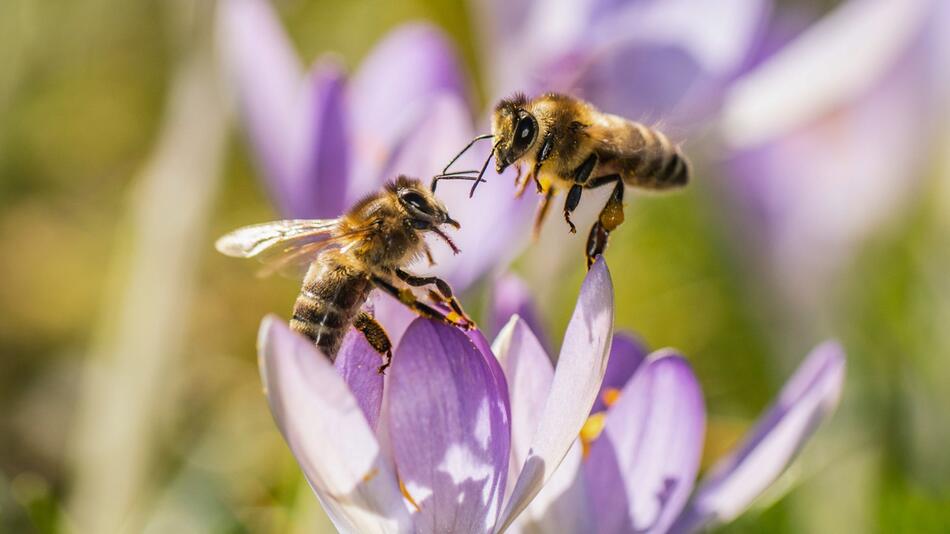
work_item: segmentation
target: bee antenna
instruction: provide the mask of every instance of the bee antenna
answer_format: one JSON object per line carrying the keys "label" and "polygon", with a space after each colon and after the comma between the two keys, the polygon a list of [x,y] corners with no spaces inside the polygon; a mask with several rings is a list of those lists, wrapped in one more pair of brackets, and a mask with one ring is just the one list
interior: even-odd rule
{"label": "bee antenna", "polygon": [[492,138],[494,134],[484,134],[475,137],[447,164],[443,170],[441,175],[434,177],[431,186],[432,191],[435,191],[437,182],[442,176],[454,174],[447,171],[453,164],[477,142],[486,139]]}
{"label": "bee antenna", "polygon": [[475,175],[479,173],[478,169],[471,169],[473,170],[455,171],[448,173],[444,173],[436,175],[432,178],[430,189],[434,192],[436,189],[437,182],[441,180],[464,180],[471,181],[477,179]]}
{"label": "bee antenna", "polygon": [[470,191],[470,198],[472,198],[477,187],[481,182],[485,182],[483,176],[491,159],[501,143],[501,140],[500,140],[494,144],[479,173]]}

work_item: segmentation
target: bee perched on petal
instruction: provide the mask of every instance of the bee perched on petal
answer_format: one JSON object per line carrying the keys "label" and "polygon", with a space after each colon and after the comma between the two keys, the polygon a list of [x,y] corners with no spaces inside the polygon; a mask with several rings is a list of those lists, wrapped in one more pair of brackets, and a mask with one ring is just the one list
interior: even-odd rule
{"label": "bee perched on petal", "polygon": [[[682,187],[688,183],[690,175],[689,163],[678,147],[664,134],[643,124],[600,111],[588,102],[559,93],[548,93],[531,100],[521,94],[500,101],[495,108],[492,119],[492,134],[477,137],[456,156],[432,182],[433,191],[439,179],[473,180],[472,194],[480,181],[490,160],[494,155],[498,174],[512,164],[518,167],[517,194],[523,193],[529,181],[533,181],[542,197],[535,221],[536,236],[554,196],[560,191],[567,190],[563,213],[572,234],[577,230],[570,217],[579,203],[584,190],[610,185],[614,189],[589,234],[586,250],[588,268],[606,248],[609,234],[624,221],[623,198],[625,185],[652,190],[662,190]],[[484,139],[493,139],[494,145],[481,171],[449,172],[451,165],[476,142]],[[522,164],[530,170],[522,176]]]}
{"label": "bee perched on petal", "polygon": [[[336,219],[282,220],[239,228],[216,241],[216,249],[227,256],[260,259],[266,263],[265,274],[292,264],[310,264],[294,307],[290,328],[307,337],[333,361],[338,351],[344,335],[351,325],[360,331],[375,350],[385,357],[381,373],[391,364],[392,345],[382,326],[368,313],[360,310],[373,289],[382,289],[422,316],[435,319],[467,329],[474,327],[447,283],[436,277],[419,277],[406,272],[404,268],[424,254],[432,262],[431,252],[422,235],[431,231],[446,242],[455,254],[460,251],[442,229],[444,225],[460,227],[449,215],[444,206],[418,180],[401,176],[381,190],[356,203],[347,213]],[[410,287],[435,286],[428,294],[433,305],[420,301]]]}

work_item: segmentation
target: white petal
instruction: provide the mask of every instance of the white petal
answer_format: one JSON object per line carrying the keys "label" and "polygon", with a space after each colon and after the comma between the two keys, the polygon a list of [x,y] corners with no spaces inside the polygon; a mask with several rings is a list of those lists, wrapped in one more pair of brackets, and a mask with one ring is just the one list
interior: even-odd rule
{"label": "white petal", "polygon": [[496,529],[499,533],[504,531],[527,506],[551,477],[574,442],[592,407],[604,376],[609,354],[613,328],[613,288],[609,272],[603,259],[599,258],[588,273],[580,292],[578,302],[566,331],[549,395],[527,458]]}

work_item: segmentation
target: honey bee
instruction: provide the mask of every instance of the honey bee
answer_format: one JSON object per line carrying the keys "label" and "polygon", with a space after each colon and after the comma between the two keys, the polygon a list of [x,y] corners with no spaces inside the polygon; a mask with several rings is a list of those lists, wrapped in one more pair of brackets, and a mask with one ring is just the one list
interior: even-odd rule
{"label": "honey bee", "polygon": [[[460,224],[451,218],[442,203],[418,180],[401,176],[381,190],[356,203],[347,213],[337,219],[319,220],[281,220],[240,228],[216,240],[216,249],[227,256],[264,259],[268,272],[294,264],[309,264],[300,293],[295,302],[290,327],[311,340],[332,362],[335,358],[345,334],[351,325],[363,334],[371,346],[385,358],[379,369],[380,374],[391,364],[392,345],[383,327],[362,307],[373,289],[380,289],[393,296],[420,315],[468,329],[474,327],[447,283],[440,278],[414,276],[403,269],[424,254],[434,264],[431,252],[423,237],[423,233],[430,232],[441,238],[456,254],[460,251],[440,227],[446,225],[459,228]],[[429,298],[435,306],[420,301],[410,287],[434,286],[437,291],[429,290]]]}
{"label": "honey bee", "polygon": [[[588,268],[606,248],[609,234],[624,221],[623,198],[625,185],[653,190],[662,190],[682,187],[689,181],[690,165],[678,147],[662,133],[643,124],[602,112],[589,103],[563,94],[547,93],[530,101],[521,93],[500,101],[495,108],[492,119],[492,134],[477,136],[433,180],[431,186],[434,192],[438,180],[471,180],[473,195],[493,155],[496,161],[496,172],[501,173],[510,165],[517,166],[516,195],[522,195],[529,181],[533,180],[542,199],[536,215],[534,229],[536,237],[553,198],[561,190],[567,191],[563,212],[571,233],[577,232],[570,216],[579,203],[583,190],[613,184],[613,191],[588,236],[586,251]],[[486,139],[494,139],[493,147],[480,171],[447,172],[453,163],[477,142]],[[527,175],[521,176],[521,164],[531,169]]]}

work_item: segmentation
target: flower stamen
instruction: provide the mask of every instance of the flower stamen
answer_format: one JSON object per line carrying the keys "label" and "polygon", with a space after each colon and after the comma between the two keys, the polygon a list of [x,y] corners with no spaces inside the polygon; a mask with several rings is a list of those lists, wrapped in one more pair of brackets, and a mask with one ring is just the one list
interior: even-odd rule
{"label": "flower stamen", "polygon": [[606,388],[602,395],[602,399],[605,405],[609,408],[615,404],[619,400],[620,394],[620,390],[617,388]]}
{"label": "flower stamen", "polygon": [[416,512],[421,512],[421,508],[409,492],[403,481],[399,478],[399,487],[402,494],[411,505],[415,508]]}
{"label": "flower stamen", "polygon": [[590,415],[582,427],[578,438],[581,440],[583,457],[586,459],[589,455],[592,444],[599,436],[602,432],[604,428],[606,416],[606,412],[600,412]]}

